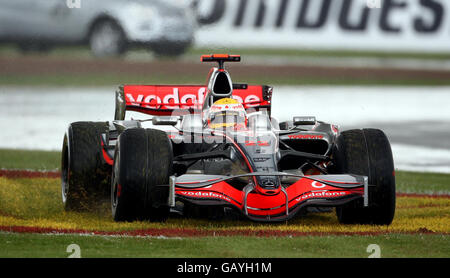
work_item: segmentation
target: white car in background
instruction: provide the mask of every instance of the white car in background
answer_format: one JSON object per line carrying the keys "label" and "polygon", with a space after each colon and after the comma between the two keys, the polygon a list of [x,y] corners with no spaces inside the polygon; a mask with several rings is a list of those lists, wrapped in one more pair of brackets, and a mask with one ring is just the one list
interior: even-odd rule
{"label": "white car in background", "polygon": [[0,42],[17,43],[22,50],[47,50],[55,45],[66,44],[89,44],[94,56],[117,56],[124,53],[130,46],[139,45],[147,46],[158,55],[178,55],[183,53],[193,42],[196,20],[189,0],[0,0]]}

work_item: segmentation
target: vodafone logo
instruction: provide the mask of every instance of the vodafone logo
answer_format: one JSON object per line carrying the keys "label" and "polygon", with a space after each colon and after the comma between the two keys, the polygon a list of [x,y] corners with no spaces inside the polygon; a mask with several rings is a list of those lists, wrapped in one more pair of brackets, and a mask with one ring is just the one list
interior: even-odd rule
{"label": "vodafone logo", "polygon": [[231,199],[224,195],[217,193],[213,192],[187,191],[179,191],[176,193],[184,196],[200,198],[216,198],[221,199],[226,201],[231,202]]}
{"label": "vodafone logo", "polygon": [[313,181],[311,184],[312,187],[317,188],[323,188],[327,185],[320,183],[316,182],[318,181]]}
{"label": "vodafone logo", "polygon": [[[125,95],[127,105],[144,107],[145,108],[166,110],[181,109],[186,109],[195,107],[200,108],[204,101],[206,94],[206,87],[170,87],[148,86],[145,89],[150,92],[141,92],[137,86],[135,92],[126,92]],[[245,108],[260,106],[261,98],[254,94],[249,94],[235,90],[232,97],[241,103],[245,104]]]}
{"label": "vodafone logo", "polygon": [[347,195],[348,193],[344,191],[328,191],[324,190],[326,191],[312,192],[308,193],[301,196],[295,199],[296,202],[298,202],[306,200],[312,198],[326,198],[339,197]]}
{"label": "vodafone logo", "polygon": [[193,94],[187,93],[180,97],[179,88],[172,88],[172,93],[164,94],[165,93],[153,94],[149,94],[147,95],[143,94],[125,93],[127,105],[128,104],[136,106],[141,106],[145,108],[160,109],[186,109],[190,108],[194,105],[203,103],[205,95],[206,88],[198,88],[197,94]]}

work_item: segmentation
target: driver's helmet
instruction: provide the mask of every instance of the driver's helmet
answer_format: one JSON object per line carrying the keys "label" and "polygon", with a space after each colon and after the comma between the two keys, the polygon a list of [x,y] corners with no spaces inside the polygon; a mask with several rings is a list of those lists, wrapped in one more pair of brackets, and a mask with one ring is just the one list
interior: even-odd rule
{"label": "driver's helmet", "polygon": [[207,113],[207,123],[210,128],[215,129],[232,127],[236,129],[241,129],[247,127],[247,115],[245,109],[241,103],[234,99],[230,98],[223,98],[218,100],[212,105]]}

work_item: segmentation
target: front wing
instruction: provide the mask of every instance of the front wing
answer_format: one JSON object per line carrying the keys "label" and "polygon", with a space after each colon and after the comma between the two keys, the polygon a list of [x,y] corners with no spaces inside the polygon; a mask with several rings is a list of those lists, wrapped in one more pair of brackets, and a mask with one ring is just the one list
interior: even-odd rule
{"label": "front wing", "polygon": [[[320,175],[310,176],[294,175],[281,172],[266,173],[253,173],[234,176],[206,175],[183,175],[179,177],[171,177],[170,184],[169,204],[175,205],[175,199],[190,202],[197,205],[221,205],[235,207],[250,219],[258,221],[282,221],[291,218],[304,206],[338,206],[362,197],[364,206],[368,206],[368,180],[367,176],[349,175]],[[259,176],[278,176],[283,179],[287,177],[297,179],[291,185],[281,187],[277,194],[270,195],[260,194],[252,182],[240,190],[230,184],[230,181],[237,178]]]}

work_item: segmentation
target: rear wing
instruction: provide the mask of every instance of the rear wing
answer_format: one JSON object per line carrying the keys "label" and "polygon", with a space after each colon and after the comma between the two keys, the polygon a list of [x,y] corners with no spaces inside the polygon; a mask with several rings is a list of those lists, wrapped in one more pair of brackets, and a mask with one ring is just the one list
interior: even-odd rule
{"label": "rear wing", "polygon": [[[126,111],[135,111],[151,115],[160,116],[169,116],[177,110],[183,111],[187,111],[191,114],[201,112],[202,107],[207,91],[207,87],[203,85],[125,85],[120,87],[116,92],[116,99],[115,120],[124,120]],[[263,85],[233,84],[233,97],[244,105],[245,109],[252,109],[257,110],[266,109],[270,114],[271,106],[272,87]]]}
{"label": "rear wing", "polygon": [[202,55],[201,58],[201,62],[217,62],[219,66],[219,69],[224,69],[224,63],[227,62],[239,62],[242,60],[241,59],[240,55],[219,54],[213,54],[211,55]]}

